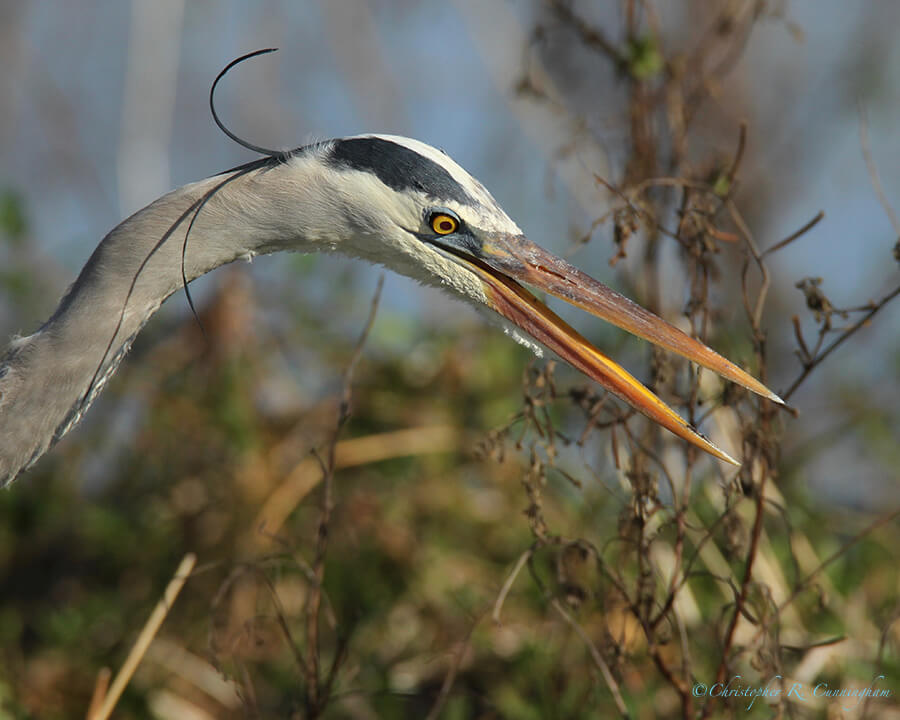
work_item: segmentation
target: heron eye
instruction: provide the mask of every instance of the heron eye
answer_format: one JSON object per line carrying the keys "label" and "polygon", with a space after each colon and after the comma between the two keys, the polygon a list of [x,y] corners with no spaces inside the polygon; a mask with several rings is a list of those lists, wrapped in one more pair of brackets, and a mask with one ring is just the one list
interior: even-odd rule
{"label": "heron eye", "polygon": [[439,235],[447,235],[456,231],[458,227],[458,221],[452,216],[442,213],[436,213],[430,220],[433,231]]}

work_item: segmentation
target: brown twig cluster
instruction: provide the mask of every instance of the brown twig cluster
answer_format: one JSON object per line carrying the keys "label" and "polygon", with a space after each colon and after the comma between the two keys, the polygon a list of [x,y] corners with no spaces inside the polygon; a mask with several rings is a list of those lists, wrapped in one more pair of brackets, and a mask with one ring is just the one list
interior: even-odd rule
{"label": "brown twig cluster", "polygon": [[[711,397],[695,371],[681,384],[671,361],[654,352],[650,376],[652,389],[681,405],[694,424],[721,417],[734,431],[743,465],[735,477],[724,477],[717,516],[701,522],[692,506],[696,502],[695,479],[706,473],[692,447],[673,454],[656,428],[636,419],[605,397],[581,388],[559,396],[551,372],[532,372],[525,388],[522,412],[514,418],[516,448],[528,438],[529,468],[522,477],[535,544],[523,552],[497,595],[493,616],[497,623],[517,576],[527,565],[552,609],[571,625],[589,650],[621,716],[628,717],[620,687],[632,651],[609,625],[598,648],[597,634],[581,624],[576,613],[588,598],[615,606],[642,637],[641,645],[659,674],[676,694],[682,718],[718,716],[723,704],[735,712],[736,704],[693,693],[700,669],[693,664],[691,632],[699,620],[686,618],[684,607],[694,584],[711,579],[725,590],[719,616],[711,622],[719,659],[707,682],[724,683],[749,663],[762,676],[788,674],[782,631],[793,624],[784,614],[830,563],[847,551],[857,537],[797,580],[786,597],[766,582],[759,566],[771,553],[765,530],[770,515],[788,517],[775,486],[783,431],[774,405],[749,398],[744,391],[729,387]],[[692,152],[693,125],[735,63],[766,6],[762,3],[726,3],[710,11],[706,29],[692,50],[664,54],[662,28],[651,4],[635,0],[620,2],[621,32],[618,38],[579,14],[575,2],[547,0],[518,89],[526,102],[542,102],[571,118],[572,127],[584,125],[564,97],[551,97],[541,86],[535,67],[553,75],[553,40],[580,45],[613,70],[627,101],[626,157],[618,180],[595,177],[611,198],[578,245],[584,246],[611,223],[614,253],[608,262],[619,269],[633,252],[640,252],[640,263],[621,278],[643,292],[643,302],[659,312],[663,243],[674,241],[689,293],[684,312],[692,334],[707,342],[716,331],[721,314],[722,258],[740,261],[740,294],[755,373],[767,381],[767,303],[771,286],[769,264],[779,251],[807,235],[825,216],[821,212],[791,235],[762,249],[741,212],[736,197],[749,129],[741,123],[732,153],[707,158]],[[576,445],[598,441],[597,430],[607,433],[613,464],[628,488],[616,536],[597,545],[585,538],[571,538],[547,525],[541,512],[541,494],[564,435],[554,427],[553,410],[567,401],[584,415]],[[819,329],[815,343],[805,341],[798,317],[792,319],[802,369],[782,395],[788,400],[817,367],[900,294],[900,287],[858,307],[836,308],[823,293],[821,278],[798,281]],[[541,580],[534,562],[547,551],[563,569],[571,552],[594,565],[602,582],[585,588],[560,571],[553,586]],[[869,152],[863,123],[863,149],[876,192],[896,226]],[[512,424],[491,436],[495,455],[512,432]],[[860,533],[862,537],[898,516],[892,512]],[[729,563],[713,562],[713,547],[727,552]],[[821,645],[809,638],[795,653]],[[664,479],[667,492],[663,499],[657,484]],[[857,320],[836,328],[834,319],[849,320]],[[783,693],[777,711],[787,711]]]}
{"label": "brown twig cluster", "polygon": [[[315,718],[322,716],[332,698],[339,672],[346,661],[350,631],[341,625],[323,589],[326,570],[330,524],[335,503],[335,472],[346,460],[339,457],[342,432],[352,415],[352,394],[354,373],[375,320],[384,281],[383,274],[379,279],[371,304],[368,318],[347,363],[343,378],[333,431],[324,448],[311,450],[313,461],[319,472],[297,488],[291,477],[271,495],[277,508],[271,510],[269,502],[260,513],[261,522],[249,540],[250,547],[258,550],[260,543],[273,542],[283,548],[280,552],[237,565],[221,585],[213,601],[209,653],[220,672],[225,670],[218,658],[227,658],[234,663],[239,680],[240,695],[247,717],[262,717],[249,667],[242,660],[269,645],[283,643],[290,649],[300,680],[304,717]],[[276,534],[290,511],[317,485],[321,485],[321,497],[311,560],[307,562],[289,540]],[[281,603],[272,572],[286,561],[297,568],[308,585],[303,611],[303,641],[297,638],[294,625]],[[261,587],[270,606],[264,613],[255,612]],[[321,631],[324,621],[335,638],[326,649]],[[235,631],[230,625],[235,614],[245,617],[242,628]],[[323,673],[323,657],[330,654],[330,661]],[[305,475],[312,469],[301,464]],[[266,528],[266,521],[275,526]]]}

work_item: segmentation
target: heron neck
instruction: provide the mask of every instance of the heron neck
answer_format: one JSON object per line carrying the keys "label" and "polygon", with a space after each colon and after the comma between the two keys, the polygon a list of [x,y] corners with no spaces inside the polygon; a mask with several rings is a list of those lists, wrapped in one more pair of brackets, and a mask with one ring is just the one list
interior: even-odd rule
{"label": "heron neck", "polygon": [[[287,198],[272,187],[285,179],[283,166],[253,171],[221,187],[199,210],[185,246],[185,237],[193,215],[189,210],[228,175],[221,175],[179,188],[132,215],[109,233],[98,246],[50,319],[34,335],[15,339],[0,360],[0,486],[10,481],[76,424],[126,354],[135,335],[166,298],[183,285],[183,275],[189,281],[217,267],[238,259],[289,247],[305,249],[305,241],[291,224],[301,197],[293,196],[290,213],[279,207]],[[293,168],[291,183],[302,181]]]}

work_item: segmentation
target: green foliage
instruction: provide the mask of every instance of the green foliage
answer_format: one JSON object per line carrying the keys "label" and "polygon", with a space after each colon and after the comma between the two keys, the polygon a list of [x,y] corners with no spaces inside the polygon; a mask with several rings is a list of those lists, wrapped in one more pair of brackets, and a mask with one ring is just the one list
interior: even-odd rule
{"label": "green foliage", "polygon": [[10,244],[20,245],[27,233],[28,228],[22,199],[18,194],[10,190],[0,191],[0,232]]}
{"label": "green foliage", "polygon": [[660,51],[656,40],[653,36],[648,35],[634,38],[628,44],[628,66],[630,74],[638,80],[649,80],[659,73],[664,68],[664,59]]}

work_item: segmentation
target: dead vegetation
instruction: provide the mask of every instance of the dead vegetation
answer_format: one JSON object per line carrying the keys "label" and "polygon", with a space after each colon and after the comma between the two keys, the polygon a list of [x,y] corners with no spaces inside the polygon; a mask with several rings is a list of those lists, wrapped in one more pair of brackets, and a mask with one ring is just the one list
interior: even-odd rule
{"label": "dead vegetation", "polygon": [[[518,378],[521,352],[489,329],[475,340],[428,336],[421,348],[434,372],[424,376],[405,360],[367,353],[366,338],[378,332],[376,292],[356,344],[329,336],[323,318],[298,319],[295,336],[325,338],[315,350],[324,365],[342,368],[340,387],[326,406],[261,417],[253,396],[273,372],[262,358],[279,352],[282,339],[255,328],[252,296],[230,305],[239,280],[229,279],[204,316],[208,346],[190,326],[171,343],[146,342],[113,391],[142,386],[150,406],[131,453],[117,461],[124,482],[97,491],[89,501],[76,494],[61,472],[83,452],[71,442],[41,472],[2,497],[3,576],[1,707],[11,717],[84,717],[95,684],[104,696],[109,664],[124,658],[180,554],[197,551],[200,561],[116,710],[120,717],[466,718],[729,717],[885,717],[895,706],[900,673],[897,593],[898,510],[854,515],[809,497],[785,462],[785,438],[803,415],[761,400],[657,351],[647,351],[644,376],[652,389],[743,461],[734,472],[701,455],[554,362],[530,362]],[[649,2],[620,0],[618,27],[599,27],[566,0],[546,0],[539,7],[519,84],[519,103],[537,103],[566,118],[573,131],[560,156],[590,142],[605,150],[580,117],[593,100],[563,81],[574,54],[582,74],[608,76],[622,98],[616,141],[625,149],[606,173],[596,172],[596,221],[572,243],[579,257],[603,256],[629,294],[771,382],[771,337],[793,338],[797,360],[779,391],[787,401],[840,347],[863,342],[858,334],[900,295],[900,288],[850,307],[835,307],[820,277],[798,279],[810,317],[773,312],[772,268],[786,248],[814,235],[823,212],[785,238],[758,238],[741,210],[741,172],[751,152],[752,125],[720,128],[721,146],[695,138],[749,38],[761,21],[786,22],[763,2],[717,3],[686,43],[671,36]],[[833,688],[886,687],[894,694],[844,706],[810,696],[821,681]],[[894,221],[861,118],[862,147],[877,195]],[[659,288],[673,275],[683,289],[684,307],[669,308]],[[767,699],[714,693],[714,686],[779,690]],[[787,696],[794,682],[806,689],[805,701]],[[464,343],[478,342],[477,362]],[[186,354],[193,340],[206,350]]]}

